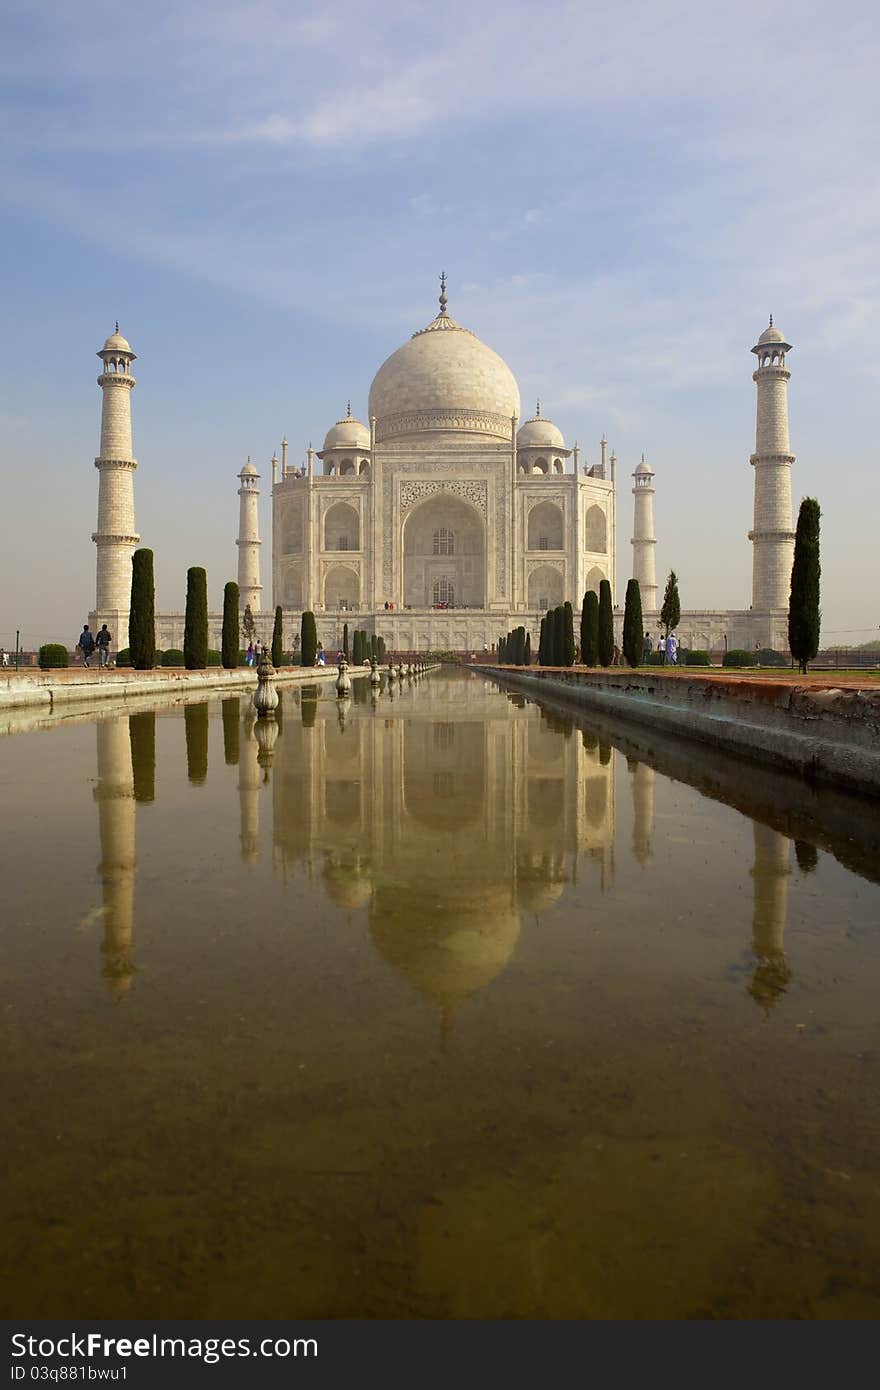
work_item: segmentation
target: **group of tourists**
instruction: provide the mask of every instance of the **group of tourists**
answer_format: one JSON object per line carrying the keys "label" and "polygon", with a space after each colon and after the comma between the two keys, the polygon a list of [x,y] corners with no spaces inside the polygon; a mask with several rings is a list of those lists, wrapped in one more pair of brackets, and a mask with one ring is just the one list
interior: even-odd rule
{"label": "group of tourists", "polygon": [[99,667],[106,668],[109,664],[110,649],[112,642],[112,636],[105,622],[97,634],[93,634],[86,622],[74,649],[81,653],[84,667],[90,667],[92,658],[97,650],[99,661]]}
{"label": "group of tourists", "polygon": [[[661,659],[661,664],[677,665],[678,650],[679,644],[675,631],[671,631],[667,636],[661,635],[658,640],[656,649]],[[654,651],[652,635],[646,630],[643,641],[643,661],[647,662]]]}

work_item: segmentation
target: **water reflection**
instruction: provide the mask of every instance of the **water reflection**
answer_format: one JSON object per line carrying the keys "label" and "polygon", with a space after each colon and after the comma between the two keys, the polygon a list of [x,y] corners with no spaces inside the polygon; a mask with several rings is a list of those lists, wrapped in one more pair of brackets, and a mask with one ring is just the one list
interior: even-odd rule
{"label": "water reflection", "polygon": [[151,803],[155,797],[156,741],[156,715],[154,710],[140,713],[132,714],[129,718],[129,731],[133,776],[134,798],[137,803]]}
{"label": "water reflection", "polygon": [[[102,974],[113,994],[118,998],[129,990],[135,969],[132,957],[136,860],[135,825],[136,811],[130,721],[119,718],[98,723],[96,727],[98,780],[93,792],[98,809],[101,858],[98,868],[102,886],[104,935],[101,949],[104,957]],[[140,724],[136,739],[140,752],[145,726]]]}
{"label": "water reflection", "polygon": [[791,976],[784,950],[783,942],[787,916],[791,842],[789,838],[756,821],[754,825],[754,862],[752,873],[754,888],[752,943],[757,962],[750,985],[750,992],[753,998],[766,1009],[772,1008],[785,991]]}
{"label": "water reflection", "polygon": [[240,752],[239,724],[240,716],[240,698],[236,696],[224,699],[221,704],[224,751],[224,760],[227,766],[236,766],[239,760]]}
{"label": "water reflection", "polygon": [[184,712],[187,770],[189,781],[195,785],[203,785],[207,779],[208,765],[208,751],[209,717],[207,702],[185,705]]}

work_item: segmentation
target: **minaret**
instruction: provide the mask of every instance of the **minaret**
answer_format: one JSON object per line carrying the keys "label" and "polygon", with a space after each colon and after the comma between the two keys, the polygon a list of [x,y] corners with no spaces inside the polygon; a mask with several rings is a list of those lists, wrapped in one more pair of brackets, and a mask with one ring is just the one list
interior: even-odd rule
{"label": "minaret", "polygon": [[758,357],[758,366],[752,375],[757,387],[756,430],[756,449],[750,460],[755,469],[754,506],[754,526],[748,537],[753,543],[753,574],[752,607],[755,611],[783,610],[788,609],[795,534],[792,528],[791,473],[794,456],[790,451],[788,417],[787,389],[790,373],[786,366],[786,353],[792,349],[778,328],[774,327],[771,314],[769,325],[751,351]]}
{"label": "minaret", "polygon": [[634,479],[634,532],[632,540],[633,552],[633,578],[639,582],[642,612],[654,612],[657,608],[657,587],[655,564],[655,546],[653,506],[654,488],[652,484],[654,476],[642,453],[641,461],[632,475]]}
{"label": "minaret", "polygon": [[258,511],[259,490],[258,485],[259,475],[249,456],[239,475],[240,519],[238,539],[236,543],[239,549],[238,580],[240,595],[240,605],[242,612],[249,604],[254,615],[261,611],[260,550]]}
{"label": "minaret", "polygon": [[118,324],[98,354],[103,363],[103,372],[97,379],[103,393],[100,451],[94,465],[99,471],[99,487],[97,529],[92,538],[97,547],[95,612],[89,616],[96,626],[106,621],[119,649],[127,646],[131,588],[131,557],[140,540],[135,531],[133,476],[137,464],[132,455],[131,408],[130,396],[136,381],[131,374],[131,364],[137,358],[128,342],[119,332]]}

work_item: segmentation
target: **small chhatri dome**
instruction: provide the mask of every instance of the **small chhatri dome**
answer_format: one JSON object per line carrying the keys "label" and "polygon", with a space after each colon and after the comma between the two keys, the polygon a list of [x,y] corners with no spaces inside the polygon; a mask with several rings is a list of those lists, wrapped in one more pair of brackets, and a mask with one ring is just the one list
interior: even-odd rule
{"label": "small chhatri dome", "polygon": [[757,353],[763,347],[780,347],[787,350],[792,346],[786,341],[785,336],[773,323],[773,317],[771,313],[768,327],[761,333],[752,351]]}
{"label": "small chhatri dome", "polygon": [[377,420],[377,438],[381,440],[427,432],[476,434],[509,441],[512,417],[520,414],[519,391],[514,376],[501,357],[448,314],[445,272],[441,277],[440,314],[388,358],[378,371],[370,389],[368,416]]}
{"label": "small chhatri dome", "polygon": [[543,417],[541,413],[540,399],[536,404],[536,415],[523,424],[517,432],[517,448],[536,448],[565,449],[564,439],[561,432],[552,421]]}
{"label": "small chhatri dome", "polygon": [[129,343],[120,333],[118,321],[116,321],[115,330],[106,340],[102,348],[97,355],[101,356],[105,353],[123,353],[129,356],[134,360],[136,356],[133,352]]}
{"label": "small chhatri dome", "polygon": [[633,476],[641,476],[645,475],[654,476],[653,471],[647,463],[646,464],[644,452],[641,457],[641,460],[634,471]]}
{"label": "small chhatri dome", "polygon": [[326,434],[322,451],[318,454],[320,458],[325,451],[336,449],[347,449],[361,452],[370,449],[371,441],[369,428],[351,415],[351,402],[348,401],[346,416],[336,422]]}
{"label": "small chhatri dome", "polygon": [[259,476],[256,468],[248,455],[247,460],[238,477],[251,476]]}

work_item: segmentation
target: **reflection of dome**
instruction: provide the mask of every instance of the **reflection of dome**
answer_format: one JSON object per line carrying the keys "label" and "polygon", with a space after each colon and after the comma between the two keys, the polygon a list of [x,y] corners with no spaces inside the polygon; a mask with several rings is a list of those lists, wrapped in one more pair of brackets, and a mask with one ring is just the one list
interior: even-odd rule
{"label": "reflection of dome", "polygon": [[377,438],[384,439],[425,431],[453,431],[510,439],[511,417],[520,415],[520,399],[516,379],[503,359],[468,330],[460,327],[445,311],[445,289],[441,299],[441,312],[433,322],[417,333],[382,364],[373,381],[369,398],[369,415],[377,419]]}
{"label": "reflection of dome", "polygon": [[371,442],[369,428],[353,417],[349,416],[335,423],[326,434],[322,452],[319,457],[326,451],[336,449],[350,449],[356,451],[369,450]]}
{"label": "reflection of dome", "polygon": [[556,425],[537,414],[534,418],[524,423],[517,433],[517,447],[521,449],[535,447],[553,449],[565,449],[564,437]]}
{"label": "reflection of dome", "polygon": [[565,886],[565,882],[536,877],[518,875],[517,884],[517,901],[523,910],[534,916],[539,916],[555,904],[562,896]]}
{"label": "reflection of dome", "polygon": [[445,891],[441,900],[439,885],[422,884],[416,892],[401,893],[399,888],[378,889],[375,895],[371,915],[371,935],[382,956],[412,982],[422,995],[444,1008],[487,986],[505,968],[513,954],[519,936],[519,915],[508,890],[503,888]]}
{"label": "reflection of dome", "polygon": [[350,863],[337,863],[329,862],[324,866],[323,877],[326,892],[335,905],[346,910],[356,910],[366,905],[370,900],[372,893],[372,884],[366,869],[360,862]]}

